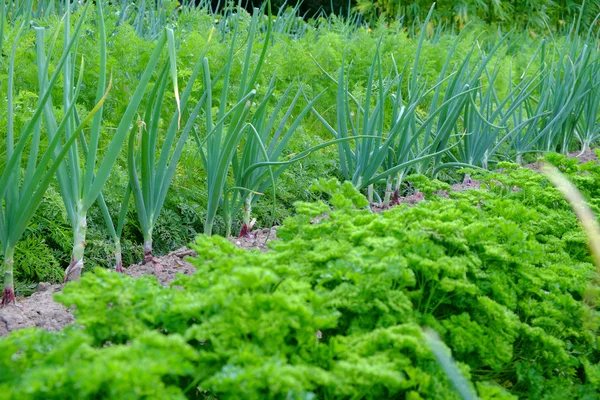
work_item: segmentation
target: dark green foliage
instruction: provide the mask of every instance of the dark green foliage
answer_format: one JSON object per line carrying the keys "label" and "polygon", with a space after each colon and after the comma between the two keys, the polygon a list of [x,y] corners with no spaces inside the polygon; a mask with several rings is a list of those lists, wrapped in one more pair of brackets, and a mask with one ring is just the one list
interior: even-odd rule
{"label": "dark green foliage", "polygon": [[[299,7],[300,15],[306,18],[313,18],[321,16],[327,16],[331,14],[339,15],[344,17],[349,15],[351,7],[354,7],[354,0],[306,0],[302,1],[296,0],[272,0],[271,5],[273,13],[276,14],[280,9],[284,8]],[[253,7],[260,7],[264,5],[264,0],[251,0],[247,3]]]}
{"label": "dark green foliage", "polygon": [[586,28],[591,26],[594,19],[600,11],[600,7],[596,1],[546,0],[463,0],[443,2],[430,0],[413,0],[409,1],[391,0],[356,0],[355,9],[372,21],[379,17],[384,17],[388,19],[401,18],[407,26],[423,21],[430,8],[435,4],[434,21],[440,25],[451,26],[461,29],[468,23],[473,21],[482,22],[488,25],[498,25],[507,29],[518,28],[545,31],[549,28],[554,31],[563,30],[576,23],[581,14],[581,24]]}
{"label": "dark green foliage", "polygon": [[[412,207],[404,205],[378,215],[362,209],[367,203],[350,185],[322,180],[313,188],[330,196],[330,203],[297,203],[297,216],[287,219],[269,253],[248,252],[219,237],[198,236],[193,247],[199,255],[193,262],[199,271],[191,277],[182,276],[170,287],[162,287],[153,276],[136,279],[99,269],[82,277],[81,283],[70,283],[56,299],[67,305],[74,305],[77,322],[86,328],[70,328],[59,334],[33,330],[21,331],[0,342],[0,392],[21,398],[53,398],[48,395],[78,398],[144,398],[147,388],[154,387],[165,398],[298,398],[307,399],[458,398],[422,338],[422,325],[437,330],[482,399],[508,399],[518,397],[557,399],[592,398],[597,394],[600,353],[597,348],[598,313],[583,305],[582,296],[594,272],[576,221],[568,206],[542,176],[523,168],[504,173],[472,174],[491,190],[451,193],[450,199],[432,197]],[[420,177],[406,179],[425,192],[444,185]]]}

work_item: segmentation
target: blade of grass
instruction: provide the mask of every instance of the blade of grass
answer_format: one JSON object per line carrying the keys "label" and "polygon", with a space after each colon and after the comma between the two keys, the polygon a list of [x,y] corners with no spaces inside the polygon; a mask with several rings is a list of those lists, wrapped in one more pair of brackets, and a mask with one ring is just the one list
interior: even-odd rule
{"label": "blade of grass", "polygon": [[443,343],[435,331],[425,328],[423,332],[426,343],[434,355],[445,374],[452,384],[463,400],[476,400],[479,398],[469,384],[467,380],[457,367],[455,363],[444,347]]}

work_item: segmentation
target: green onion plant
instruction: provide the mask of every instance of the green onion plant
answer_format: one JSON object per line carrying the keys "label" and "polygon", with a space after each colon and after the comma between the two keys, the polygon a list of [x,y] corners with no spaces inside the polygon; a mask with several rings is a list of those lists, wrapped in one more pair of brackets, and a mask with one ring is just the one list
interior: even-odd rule
{"label": "green onion plant", "polygon": [[[309,113],[319,96],[309,102],[300,112],[292,122],[288,124],[300,97],[302,93],[302,87],[297,90],[289,105],[285,107],[294,87],[292,83],[279,98],[274,107],[270,109],[271,103],[275,100],[276,80],[274,75],[262,101],[258,104],[249,122],[246,126],[247,133],[245,141],[241,144],[242,149],[232,158],[232,168],[234,180],[234,184],[224,196],[224,211],[227,237],[231,234],[232,217],[238,215],[239,211],[243,208],[243,219],[239,236],[248,236],[254,223],[251,217],[251,208],[261,194],[271,185],[273,193],[273,202],[275,203],[276,191],[275,180],[284,170],[300,159],[292,155],[286,160],[282,160],[286,147],[305,116]],[[285,111],[282,117],[278,119],[281,111]]]}
{"label": "green onion plant", "polygon": [[131,184],[128,183],[121,205],[119,214],[116,226],[111,216],[106,202],[102,193],[99,194],[97,202],[109,233],[113,241],[114,247],[115,271],[119,273],[123,273],[123,271],[121,240],[123,229],[126,219],[131,193]]}
{"label": "green onion plant", "polygon": [[[412,69],[409,69],[408,60],[401,72],[392,56],[393,69],[397,82],[396,91],[391,97],[392,110],[391,121],[398,127],[399,131],[392,142],[384,166],[384,170],[391,171],[386,177],[386,186],[384,199],[382,205],[388,207],[393,192],[397,197],[404,177],[413,168],[422,173],[436,155],[436,149],[445,149],[439,144],[443,140],[448,144],[450,124],[443,125],[444,129],[435,136],[431,134],[431,127],[436,117],[440,119],[448,115],[447,110],[451,105],[456,105],[463,95],[460,91],[454,96],[450,97],[437,108],[438,99],[443,86],[453,75],[446,77],[446,73],[460,36],[458,36],[450,48],[445,62],[437,80],[433,86],[428,89],[426,84],[419,79],[422,48],[425,37],[424,29],[419,38]],[[417,112],[425,97],[433,92],[433,103],[429,117],[424,119]],[[403,83],[407,80],[407,93],[403,93]],[[416,160],[416,165],[410,162]],[[458,104],[459,110],[462,105]]]}
{"label": "green onion plant", "polygon": [[[186,111],[196,79],[202,70],[206,49],[200,56],[197,62],[173,114],[163,137],[160,126],[161,114],[166,105],[164,101],[170,70],[174,88],[177,92],[175,46],[173,31],[167,28],[169,60],[163,69],[149,96],[143,118],[131,132],[128,149],[128,167],[131,187],[136,207],[136,214],[142,231],[144,242],[144,263],[155,263],[152,254],[152,233],[158,219],[187,140],[196,120],[206,101],[207,95],[203,94],[191,112]],[[136,144],[136,130],[139,137]]]}
{"label": "green onion plant", "polygon": [[[538,52],[540,63],[540,70],[533,73],[540,78],[539,90],[523,103],[513,117],[515,127],[522,126],[511,139],[510,147],[519,163],[523,155],[530,153],[539,153],[555,151],[565,153],[573,149],[574,141],[578,140],[583,148],[589,146],[597,137],[595,122],[598,116],[597,102],[598,78],[598,51],[593,43],[583,39],[578,35],[577,27],[573,27],[561,45],[555,40],[550,43],[543,41]],[[524,121],[532,119],[533,123],[524,125]],[[553,45],[551,50],[547,49],[551,43]]]}
{"label": "green onion plant", "polygon": [[[354,147],[347,141],[341,141],[337,144],[341,170],[345,179],[351,181],[358,190],[369,186],[369,202],[373,203],[373,195],[372,186],[375,182],[373,178],[377,175],[387,156],[393,141],[400,132],[399,127],[396,123],[388,130],[385,125],[386,98],[392,88],[393,81],[388,79],[385,84],[382,74],[378,47],[374,59],[369,71],[365,97],[362,103],[349,92],[348,81],[343,60],[337,81],[329,75],[331,80],[337,83],[337,116],[335,128],[317,111],[313,107],[313,112],[335,139],[343,139],[351,137],[356,139]],[[380,91],[375,92],[374,87],[376,81]],[[372,104],[373,97],[375,104],[374,108]],[[356,108],[351,107],[355,102]]]}
{"label": "green onion plant", "polygon": [[[416,78],[418,62],[418,57],[424,36],[422,36],[418,45],[415,67],[409,92],[408,103],[404,106],[401,87],[407,73],[406,67],[400,74],[395,66],[395,76],[384,79],[381,69],[379,46],[377,48],[369,72],[364,100],[360,101],[351,94],[348,87],[348,77],[345,73],[343,60],[337,82],[331,75],[327,74],[337,85],[337,116],[335,128],[320,114],[313,107],[313,112],[335,139],[356,138],[354,147],[347,141],[339,141],[338,150],[342,174],[348,180],[358,189],[368,188],[368,201],[373,204],[374,196],[380,198],[374,190],[374,184],[386,183],[386,191],[385,202],[389,201],[391,183],[394,178],[400,180],[402,176],[410,167],[419,165],[424,166],[431,160],[447,151],[452,130],[451,120],[456,121],[464,104],[465,93],[450,92],[439,110],[435,110],[430,117],[417,127],[418,119],[416,115],[417,107],[429,91],[423,91]],[[435,134],[430,133],[432,122],[435,117],[446,122]],[[387,97],[391,98],[391,116],[387,114],[390,110],[387,104]],[[441,82],[433,87],[439,90]],[[422,131],[425,137],[421,140]]]}
{"label": "green onion plant", "polygon": [[300,13],[300,9],[301,3],[293,4],[288,5],[285,0],[284,3],[280,6],[276,16],[275,16],[273,24],[274,42],[278,36],[284,36],[295,40],[299,39],[305,35],[308,29],[308,25],[303,17]]}
{"label": "green onion plant", "polygon": [[589,76],[586,72],[591,61],[592,52],[587,44],[580,46],[579,39],[573,39],[563,46],[562,50],[559,54],[555,64],[551,67],[552,73],[548,75],[549,85],[546,92],[539,94],[547,96],[551,99],[550,115],[542,121],[547,121],[547,125],[538,133],[539,141],[534,143],[538,150],[547,152],[554,151],[565,153],[570,150],[570,145],[574,137],[577,122],[582,114],[588,94],[591,90],[589,86]]}
{"label": "green onion plant", "polygon": [[[254,86],[265,58],[271,33],[271,24],[269,20],[262,49],[258,59],[251,71],[252,48],[257,40],[257,31],[261,14],[259,9],[254,9],[248,32],[240,82],[236,99],[228,109],[228,95],[230,88],[231,71],[236,50],[239,25],[238,18],[234,26],[228,58],[222,73],[223,83],[217,115],[214,122],[212,112],[212,103],[213,85],[208,61],[205,57],[203,64],[203,80],[207,98],[204,104],[205,108],[204,112],[206,131],[206,137],[202,140],[198,140],[200,156],[207,174],[208,194],[207,214],[204,230],[205,235],[211,235],[217,212],[226,192],[227,180],[232,161],[237,152],[239,143],[249,132],[246,126],[246,120],[256,93]],[[238,6],[238,15],[241,10]]]}
{"label": "green onion plant", "polygon": [[[491,161],[497,161],[494,157],[499,150],[511,139],[515,132],[531,122],[535,121],[537,117],[530,118],[511,128],[510,123],[513,115],[525,101],[529,99],[538,87],[539,81],[535,79],[523,79],[516,85],[511,84],[510,91],[504,99],[500,99],[494,84],[498,76],[500,70],[498,65],[491,73],[486,66],[484,70],[487,82],[487,87],[480,86],[475,92],[470,95],[462,117],[462,125],[464,133],[460,139],[456,156],[452,155],[455,162],[487,169]],[[512,82],[510,70],[508,80]]]}
{"label": "green onion plant", "polygon": [[[474,105],[474,97],[479,93],[481,99],[484,72],[488,71],[488,65],[496,52],[510,36],[505,35],[486,53],[482,53],[480,60],[473,62],[474,46],[449,76],[442,96],[442,84],[436,87],[428,116],[423,122],[420,129],[424,128],[422,147],[433,145],[433,149],[437,154],[431,159],[427,158],[415,168],[418,173],[425,173],[432,163],[433,175],[445,168],[462,167],[475,167],[477,163],[486,163],[491,153],[496,151],[492,149],[492,143],[496,143],[497,133],[489,133],[490,128],[502,130],[502,126],[491,124],[479,110],[478,105]],[[470,142],[463,144],[461,152],[461,143],[469,133],[468,129],[475,129],[474,122],[482,130],[469,138]],[[459,146],[458,157],[451,152],[441,153],[440,150],[451,146]],[[450,64],[450,53],[437,82],[441,82]],[[488,112],[497,111],[489,99]],[[488,74],[487,79],[495,80],[494,74]],[[480,120],[473,119],[473,113]],[[456,39],[455,47],[461,36]],[[445,155],[450,155],[444,160]],[[453,46],[451,53],[455,50]]]}
{"label": "green onion plant", "polygon": [[167,11],[167,8],[171,6],[170,2],[163,0],[141,0],[135,3],[135,17],[132,24],[140,37],[145,37],[154,40],[158,38],[168,23],[169,16],[171,13]]}
{"label": "green onion plant", "polygon": [[[108,92],[103,93],[97,104],[79,125],[75,127],[64,137],[68,123],[74,114],[76,101],[82,85],[83,69],[83,59],[77,82],[73,89],[73,101],[64,110],[64,114],[57,125],[56,134],[43,149],[41,138],[41,117],[50,102],[51,92],[55,86],[64,67],[67,63],[80,32],[85,14],[85,10],[76,25],[72,35],[64,44],[64,51],[53,72],[40,94],[38,104],[33,115],[23,127],[15,145],[14,118],[14,70],[16,50],[25,25],[29,20],[27,14],[17,33],[11,53],[8,74],[7,101],[8,121],[6,135],[6,147],[4,167],[0,176],[0,244],[2,245],[4,285],[1,305],[15,303],[13,272],[15,246],[21,238],[61,163],[71,149],[78,136],[102,106]],[[27,144],[29,146],[24,174],[22,176],[22,156]],[[47,77],[48,71],[48,63],[37,63],[45,69],[41,72]],[[3,15],[6,9],[2,7]]]}
{"label": "green onion plant", "polygon": [[[159,40],[134,93],[103,155],[99,154],[99,145],[102,121],[101,108],[95,116],[88,139],[82,135],[80,143],[73,146],[58,168],[57,175],[58,184],[73,233],[73,248],[71,261],[65,273],[65,281],[78,279],[83,269],[83,265],[87,224],[86,216],[89,209],[96,201],[110,174],[129,131],[132,122],[150,79],[160,58],[163,48],[168,44],[168,30],[165,30]],[[97,98],[101,97],[106,85],[106,38],[103,20],[102,2],[96,2],[100,39],[100,72],[96,94]],[[67,60],[63,67],[64,71],[63,104],[64,110],[73,105],[75,101],[72,89],[74,67],[70,62],[69,54],[64,54]],[[48,139],[52,140],[58,133],[57,115],[49,100],[44,109],[44,117]],[[49,65],[50,58],[44,56],[44,30],[36,27],[38,63],[39,68]],[[66,119],[65,135],[70,136],[79,117],[75,114]],[[46,72],[39,72],[40,92],[46,91],[48,83]],[[68,19],[69,13],[66,13],[65,42],[70,41],[70,35]],[[55,151],[55,160],[59,159]],[[53,44],[48,52],[51,54]]]}
{"label": "green onion plant", "polygon": [[583,84],[588,88],[581,102],[582,111],[579,119],[576,123],[575,130],[575,134],[581,148],[581,152],[584,152],[600,139],[600,52],[598,48],[590,47],[590,57],[591,61],[587,67],[589,69],[585,72],[587,83]]}

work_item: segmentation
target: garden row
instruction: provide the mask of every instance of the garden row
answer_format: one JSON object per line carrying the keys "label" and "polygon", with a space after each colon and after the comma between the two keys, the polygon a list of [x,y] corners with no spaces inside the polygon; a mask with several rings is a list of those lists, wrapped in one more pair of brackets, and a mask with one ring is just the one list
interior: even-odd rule
{"label": "garden row", "polygon": [[[64,245],[42,253],[56,257],[70,241],[71,253],[66,279],[76,279],[81,272],[87,244],[88,213],[94,213],[95,228],[104,225],[114,249],[116,268],[121,269],[121,239],[126,229],[135,230],[144,247],[144,260],[151,263],[154,236],[172,185],[201,193],[203,210],[192,214],[205,233],[211,235],[215,221],[222,221],[220,232],[230,235],[235,225],[243,234],[252,228],[252,212],[259,198],[269,198],[261,213],[275,217],[277,196],[292,200],[304,198],[293,171],[323,150],[336,159],[336,175],[368,193],[369,201],[387,204],[410,172],[439,176],[462,166],[486,167],[504,159],[520,160],[538,152],[585,149],[595,142],[600,131],[598,120],[600,69],[596,32],[574,30],[564,39],[532,41],[519,35],[487,36],[476,42],[474,32],[451,37],[422,30],[418,37],[406,36],[399,27],[380,27],[371,32],[331,18],[328,27],[306,29],[301,34],[258,10],[251,16],[240,11],[226,13],[220,21],[201,9],[186,9],[162,19],[143,12],[137,26],[113,6],[96,1],[96,13],[89,2],[60,21],[50,15],[35,21],[32,33],[27,12],[37,13],[44,7],[2,11],[2,67],[6,72],[6,148],[1,189],[3,205],[0,227],[5,277],[5,301],[12,300],[13,264],[20,237],[32,238],[23,253],[35,253],[49,225],[44,221],[64,215],[71,232],[65,240],[65,227],[47,236]],[[35,215],[40,204],[55,215]],[[61,199],[61,203],[44,204],[48,189],[52,200]],[[186,232],[177,239],[185,243],[194,235]],[[171,20],[177,22],[177,30],[163,26]],[[105,185],[110,176],[123,184]],[[19,270],[31,269],[26,258]],[[288,184],[280,185],[278,179],[287,176]],[[105,243],[98,252],[102,255],[108,247]],[[324,173],[314,168],[312,176]]]}
{"label": "garden row", "polygon": [[[563,399],[596,399],[600,382],[597,292],[588,285],[597,274],[587,251],[586,239],[564,198],[542,175],[514,164],[501,163],[502,172],[466,171],[481,184],[482,190],[451,191],[449,185],[417,174],[408,178],[412,187],[425,195],[425,200],[413,206],[405,204],[381,213],[370,213],[367,200],[351,184],[322,179],[314,188],[330,198],[329,202],[297,202],[297,216],[287,218],[269,252],[247,252],[218,236],[199,235],[192,247],[199,255],[191,261],[198,270],[193,276],[181,276],[170,286],[162,286],[153,275],[136,279],[100,268],[67,285],[57,299],[66,306],[75,306],[76,325],[57,333],[32,328],[15,332],[0,342],[0,398],[97,398],[334,399],[380,399],[384,398],[445,399],[461,398],[432,352],[423,326],[437,330],[449,349],[436,349],[436,353],[451,354],[467,381],[461,388],[462,398],[503,399],[528,398]],[[597,213],[600,190],[600,166],[593,162],[582,165],[557,154],[550,158],[583,192]],[[437,195],[447,190],[448,198]]]}

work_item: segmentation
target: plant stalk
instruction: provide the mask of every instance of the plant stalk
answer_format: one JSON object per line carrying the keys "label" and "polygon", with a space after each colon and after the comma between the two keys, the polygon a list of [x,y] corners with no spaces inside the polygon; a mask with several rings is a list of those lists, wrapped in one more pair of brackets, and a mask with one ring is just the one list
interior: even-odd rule
{"label": "plant stalk", "polygon": [[392,184],[393,180],[391,175],[387,177],[385,194],[384,198],[383,205],[384,208],[388,208],[390,204],[390,200],[393,192],[392,188]]}
{"label": "plant stalk", "polygon": [[214,224],[215,215],[212,213],[208,213],[207,216],[204,227],[204,234],[207,236],[211,236],[212,234],[212,228]]}
{"label": "plant stalk", "polygon": [[251,220],[251,214],[253,194],[249,193],[245,201],[243,213],[243,223],[240,232],[239,237],[249,237],[253,226],[256,220]]}
{"label": "plant stalk", "polygon": [[83,269],[83,265],[84,253],[86,244],[85,239],[86,239],[87,227],[86,212],[83,205],[83,200],[79,199],[77,202],[76,217],[76,225],[74,231],[74,241],[71,262],[65,273],[65,277],[63,283],[76,280],[79,280]]}
{"label": "plant stalk", "polygon": [[5,306],[11,304],[11,303],[16,305],[14,290],[13,267],[14,263],[14,247],[7,247],[5,254],[4,265],[4,288],[1,302],[1,306]]}
{"label": "plant stalk", "polygon": [[150,232],[144,239],[144,258],[142,264],[150,264],[154,266],[156,273],[162,271],[162,267],[160,263],[153,257],[152,250],[152,233]]}
{"label": "plant stalk", "polygon": [[231,231],[232,219],[230,216],[226,216],[225,219],[226,230],[225,235],[226,238],[230,238],[231,236]]}
{"label": "plant stalk", "polygon": [[118,240],[115,240],[115,268],[116,272],[120,273],[124,272],[123,268],[122,259],[122,250],[120,240],[116,239]]}
{"label": "plant stalk", "polygon": [[152,254],[152,237],[151,235],[144,237],[144,253],[143,264],[154,263],[155,263],[155,261]]}

